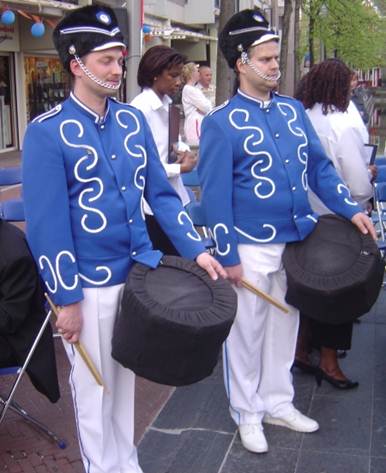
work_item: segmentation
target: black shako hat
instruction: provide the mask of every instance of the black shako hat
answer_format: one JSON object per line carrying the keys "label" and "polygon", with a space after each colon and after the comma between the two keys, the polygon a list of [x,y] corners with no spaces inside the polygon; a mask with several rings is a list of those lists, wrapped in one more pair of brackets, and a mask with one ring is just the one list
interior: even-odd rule
{"label": "black shako hat", "polygon": [[77,9],[68,14],[58,23],[53,32],[53,41],[63,65],[69,72],[69,64],[74,55],[81,57],[91,52],[104,50],[113,47],[119,46],[125,48],[124,37],[120,30],[116,16],[113,10],[107,6],[93,5]]}
{"label": "black shako hat", "polygon": [[219,35],[219,46],[230,68],[234,68],[237,60],[243,51],[247,51],[251,47],[272,40],[279,41],[279,37],[270,27],[268,22],[260,10],[256,9],[247,9],[234,14],[228,21]]}

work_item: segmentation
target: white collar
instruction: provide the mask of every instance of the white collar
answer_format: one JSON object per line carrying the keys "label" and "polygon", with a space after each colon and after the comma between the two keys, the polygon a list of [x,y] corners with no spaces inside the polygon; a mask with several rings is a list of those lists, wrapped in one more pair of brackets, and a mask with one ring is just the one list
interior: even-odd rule
{"label": "white collar", "polygon": [[163,108],[167,111],[169,110],[169,106],[172,102],[172,100],[169,96],[165,94],[162,99],[162,101],[160,98],[152,88],[146,87],[143,89],[143,93],[149,95],[151,99],[151,108],[155,111],[156,111],[161,108]]}

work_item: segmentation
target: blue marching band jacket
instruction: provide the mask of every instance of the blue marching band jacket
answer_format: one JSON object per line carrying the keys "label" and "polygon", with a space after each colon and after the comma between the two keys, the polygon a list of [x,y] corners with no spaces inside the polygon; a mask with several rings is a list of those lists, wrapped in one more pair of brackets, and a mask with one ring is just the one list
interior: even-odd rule
{"label": "blue marching band jacket", "polygon": [[125,282],[129,271],[135,261],[156,268],[162,256],[161,252],[153,250],[146,228],[143,210],[143,198],[149,203],[158,221],[180,253],[186,258],[193,259],[204,250],[200,237],[194,228],[177,195],[169,184],[163,168],[150,130],[142,113],[131,106],[109,99],[105,115],[102,119],[71,94],[65,102],[32,121],[27,129],[23,149],[23,186],[28,242],[46,285],[56,304],[65,305],[83,300],[82,287],[98,287],[109,286]]}
{"label": "blue marching band jacket", "polygon": [[309,186],[332,211],[349,219],[361,210],[351,197],[348,189],[338,176],[331,162],[326,155],[301,103],[290,97],[273,94],[270,102],[266,104],[239,91],[232,99],[208,114],[203,121],[200,143],[200,158],[198,170],[202,187],[202,201],[207,223],[216,242],[218,259],[225,266],[240,264],[237,248],[238,243],[249,244],[284,243],[304,239],[313,229],[319,216],[313,212],[308,201],[307,192]]}

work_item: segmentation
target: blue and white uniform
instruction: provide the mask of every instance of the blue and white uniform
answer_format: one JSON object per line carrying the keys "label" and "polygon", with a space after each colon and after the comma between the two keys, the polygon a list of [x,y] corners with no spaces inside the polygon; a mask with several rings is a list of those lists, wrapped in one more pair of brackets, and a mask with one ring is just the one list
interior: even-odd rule
{"label": "blue and white uniform", "polygon": [[[239,91],[230,101],[210,112],[203,121],[198,170],[202,186],[202,201],[208,225],[216,243],[218,260],[225,266],[242,264],[244,277],[285,304],[286,279],[281,260],[282,253],[287,242],[302,240],[311,232],[319,216],[313,212],[308,201],[307,192],[309,186],[331,210],[349,219],[362,209],[351,198],[348,188],[343,184],[325,153],[301,103],[289,97],[273,94],[268,104]],[[260,423],[265,412],[277,418],[292,410],[293,390],[290,370],[294,356],[298,324],[298,312],[292,306],[288,316],[244,289],[236,289],[238,294],[238,312],[229,337],[224,345],[224,375],[232,416],[237,424]]]}
{"label": "blue and white uniform", "polygon": [[165,171],[160,162],[151,132],[141,112],[130,106],[108,98],[105,116],[101,118],[72,95],[63,104],[37,118],[28,126],[23,147],[23,188],[27,226],[27,238],[44,280],[54,302],[60,306],[82,301],[83,326],[80,338],[100,372],[107,386],[107,390],[97,386],[73,346],[65,343],[72,366],[70,381],[72,387],[79,432],[80,446],[86,471],[90,473],[141,473],[133,443],[134,374],[114,361],[111,356],[111,335],[124,283],[133,264],[138,262],[155,268],[163,254],[153,250],[146,229],[143,211],[144,198],[149,202],[160,224],[183,256],[192,260],[205,250],[177,195],[168,182]]}
{"label": "blue and white uniform", "polygon": [[165,172],[160,162],[151,132],[141,112],[128,105],[109,100],[105,116],[101,119],[72,95],[61,105],[34,120],[28,127],[24,141],[23,176],[23,188],[27,221],[27,233],[29,244],[42,272],[42,276],[56,304],[65,305],[82,300],[82,287],[105,287],[125,282],[127,275],[132,264],[137,261],[156,268],[162,255],[159,251],[153,251],[146,229],[143,216],[143,197],[151,204],[157,218],[180,252],[187,258],[193,259],[204,250],[200,240],[174,191],[168,183]]}

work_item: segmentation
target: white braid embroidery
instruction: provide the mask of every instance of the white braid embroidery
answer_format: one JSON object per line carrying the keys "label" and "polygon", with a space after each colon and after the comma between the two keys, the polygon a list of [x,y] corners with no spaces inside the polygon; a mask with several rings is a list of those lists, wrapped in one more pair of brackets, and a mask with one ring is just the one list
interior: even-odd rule
{"label": "white braid embroidery", "polygon": [[[98,215],[101,221],[100,225],[96,228],[92,228],[87,225],[88,213],[84,214],[81,219],[81,225],[84,230],[89,233],[98,233],[104,230],[107,225],[107,219],[104,213],[97,208],[89,206],[88,204],[99,199],[103,193],[104,188],[102,180],[96,177],[82,177],[80,173],[81,165],[91,159],[91,162],[84,167],[84,171],[90,172],[98,164],[98,155],[96,151],[92,146],[85,144],[75,144],[70,142],[65,135],[65,127],[71,124],[75,125],[79,131],[76,137],[81,138],[85,132],[82,125],[78,120],[64,120],[60,126],[60,135],[65,144],[71,147],[83,149],[87,151],[87,154],[79,159],[75,165],[74,170],[75,178],[82,183],[89,183],[90,187],[85,188],[79,195],[78,200],[79,206],[83,209]],[[87,196],[91,193],[96,195]]]}
{"label": "white braid embroidery", "polygon": [[[276,186],[273,180],[269,178],[259,174],[268,171],[272,166],[272,155],[267,151],[259,151],[253,148],[261,144],[264,140],[264,134],[261,128],[244,124],[249,122],[250,115],[248,111],[244,109],[234,109],[229,115],[229,120],[232,126],[238,130],[251,130],[252,132],[245,139],[243,145],[243,149],[248,156],[262,156],[251,167],[250,171],[253,178],[257,179],[257,183],[254,188],[254,192],[257,197],[261,199],[266,199],[271,197],[276,191]],[[263,193],[258,189],[264,184],[267,189],[265,193]],[[238,123],[241,119],[243,124]]]}

